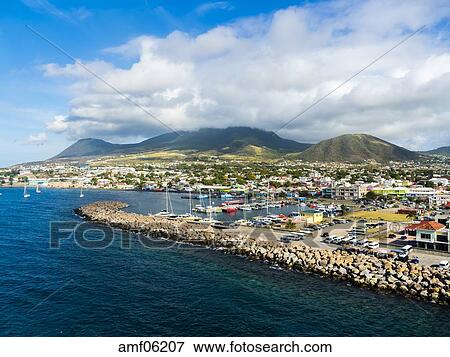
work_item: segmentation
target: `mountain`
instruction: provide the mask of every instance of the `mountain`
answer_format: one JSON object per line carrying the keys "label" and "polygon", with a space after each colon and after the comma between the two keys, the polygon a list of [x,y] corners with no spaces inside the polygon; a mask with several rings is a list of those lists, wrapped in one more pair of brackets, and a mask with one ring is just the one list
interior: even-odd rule
{"label": "mountain", "polygon": [[300,152],[311,146],[311,144],[300,143],[295,141],[282,138],[273,132],[254,128],[244,127],[231,127],[223,129],[206,128],[195,131],[190,131],[174,133],[168,133],[157,136],[135,144],[115,144],[99,139],[81,139],[51,159],[76,158],[90,156],[98,156],[115,155],[147,152],[157,150],[183,150],[206,151],[217,151],[221,153],[237,153],[241,152],[245,154],[249,147],[259,147],[282,153]]}
{"label": "mountain", "polygon": [[322,141],[310,147],[300,154],[299,158],[308,161],[339,162],[350,162],[355,163],[362,162],[366,160],[374,160],[378,162],[413,160],[419,158],[419,154],[393,144],[373,136],[364,134],[346,134],[337,137]]}
{"label": "mountain", "polygon": [[95,156],[104,154],[106,152],[114,152],[119,145],[110,143],[103,140],[97,139],[88,138],[79,140],[64,150],[53,158],[60,158],[84,156]]}
{"label": "mountain", "polygon": [[445,146],[436,149],[423,152],[424,154],[433,155],[437,155],[450,156],[450,146]]}

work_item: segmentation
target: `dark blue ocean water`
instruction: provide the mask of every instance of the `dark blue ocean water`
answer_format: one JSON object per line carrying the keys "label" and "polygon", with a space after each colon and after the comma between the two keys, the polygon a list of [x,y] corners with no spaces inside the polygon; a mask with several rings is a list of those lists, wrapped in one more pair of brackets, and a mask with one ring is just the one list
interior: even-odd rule
{"label": "dark blue ocean water", "polygon": [[[72,210],[80,205],[102,199],[115,199],[127,201],[131,205],[130,210],[141,212],[160,210],[164,205],[164,195],[157,193],[106,191],[85,191],[85,199],[80,199],[78,190],[44,190],[40,196],[31,191],[31,198],[23,199],[21,189],[0,188],[0,272],[0,336],[138,336],[142,335],[165,336],[440,336],[450,335],[450,308],[367,291],[307,274],[275,270],[264,264],[201,248],[168,248],[168,242],[154,242],[149,249],[135,242],[130,249],[121,249],[118,240],[106,249],[90,250],[81,248],[70,239],[64,240],[59,249],[49,249],[49,221],[78,221]],[[175,210],[186,210],[188,202],[174,197],[173,201]]]}

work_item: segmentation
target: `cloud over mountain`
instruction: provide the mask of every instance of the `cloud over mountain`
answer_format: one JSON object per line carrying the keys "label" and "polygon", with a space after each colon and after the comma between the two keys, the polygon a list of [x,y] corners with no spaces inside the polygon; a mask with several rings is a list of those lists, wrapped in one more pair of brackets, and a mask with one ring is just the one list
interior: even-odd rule
{"label": "cloud over mountain", "polygon": [[[192,130],[202,127],[222,127],[244,125],[276,131],[283,124],[419,27],[426,25],[426,29],[401,46],[280,132],[283,136],[306,142],[314,142],[344,133],[366,132],[414,149],[422,149],[445,145],[449,143],[450,107],[448,96],[450,88],[450,58],[448,29],[444,26],[450,15],[450,4],[446,1],[337,1],[287,8],[271,14],[241,19],[197,35],[176,31],[164,37],[140,36],[105,52],[133,61],[127,68],[102,60],[82,62],[112,86],[152,113],[167,125],[177,130]],[[48,125],[48,129],[65,134],[71,138],[92,137],[113,138],[148,137],[166,130],[155,120],[76,64],[63,65],[49,64],[43,68],[48,77],[67,77],[73,96],[68,113],[61,113]]]}

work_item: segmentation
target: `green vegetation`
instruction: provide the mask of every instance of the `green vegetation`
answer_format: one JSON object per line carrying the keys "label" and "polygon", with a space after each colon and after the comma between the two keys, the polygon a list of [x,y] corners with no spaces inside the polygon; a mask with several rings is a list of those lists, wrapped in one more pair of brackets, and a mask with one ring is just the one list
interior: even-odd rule
{"label": "green vegetation", "polygon": [[310,144],[305,144],[282,138],[273,132],[247,127],[230,127],[225,129],[218,129],[206,128],[190,132],[168,133],[157,136],[136,144],[114,144],[98,139],[83,139],[78,141],[53,158],[55,159],[75,157],[96,156],[116,155],[171,150],[190,150],[199,152],[214,151],[221,154],[260,155],[263,153],[270,153],[275,156],[280,157],[281,153],[294,152],[301,152],[310,146]]}
{"label": "green vegetation", "polygon": [[356,163],[368,160],[373,160],[379,162],[394,161],[413,160],[419,158],[418,154],[375,137],[364,134],[347,134],[323,141],[317,144],[312,146],[297,156],[300,158],[307,161],[340,162],[349,162]]}

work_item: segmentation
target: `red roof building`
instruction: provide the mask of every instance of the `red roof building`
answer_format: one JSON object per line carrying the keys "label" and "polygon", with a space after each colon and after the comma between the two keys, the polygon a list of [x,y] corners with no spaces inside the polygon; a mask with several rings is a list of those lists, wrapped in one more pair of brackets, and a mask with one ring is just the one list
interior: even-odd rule
{"label": "red roof building", "polygon": [[405,228],[406,231],[410,232],[414,232],[418,230],[438,231],[446,227],[442,224],[434,221],[420,221],[422,222],[416,224],[412,224],[406,227]]}

